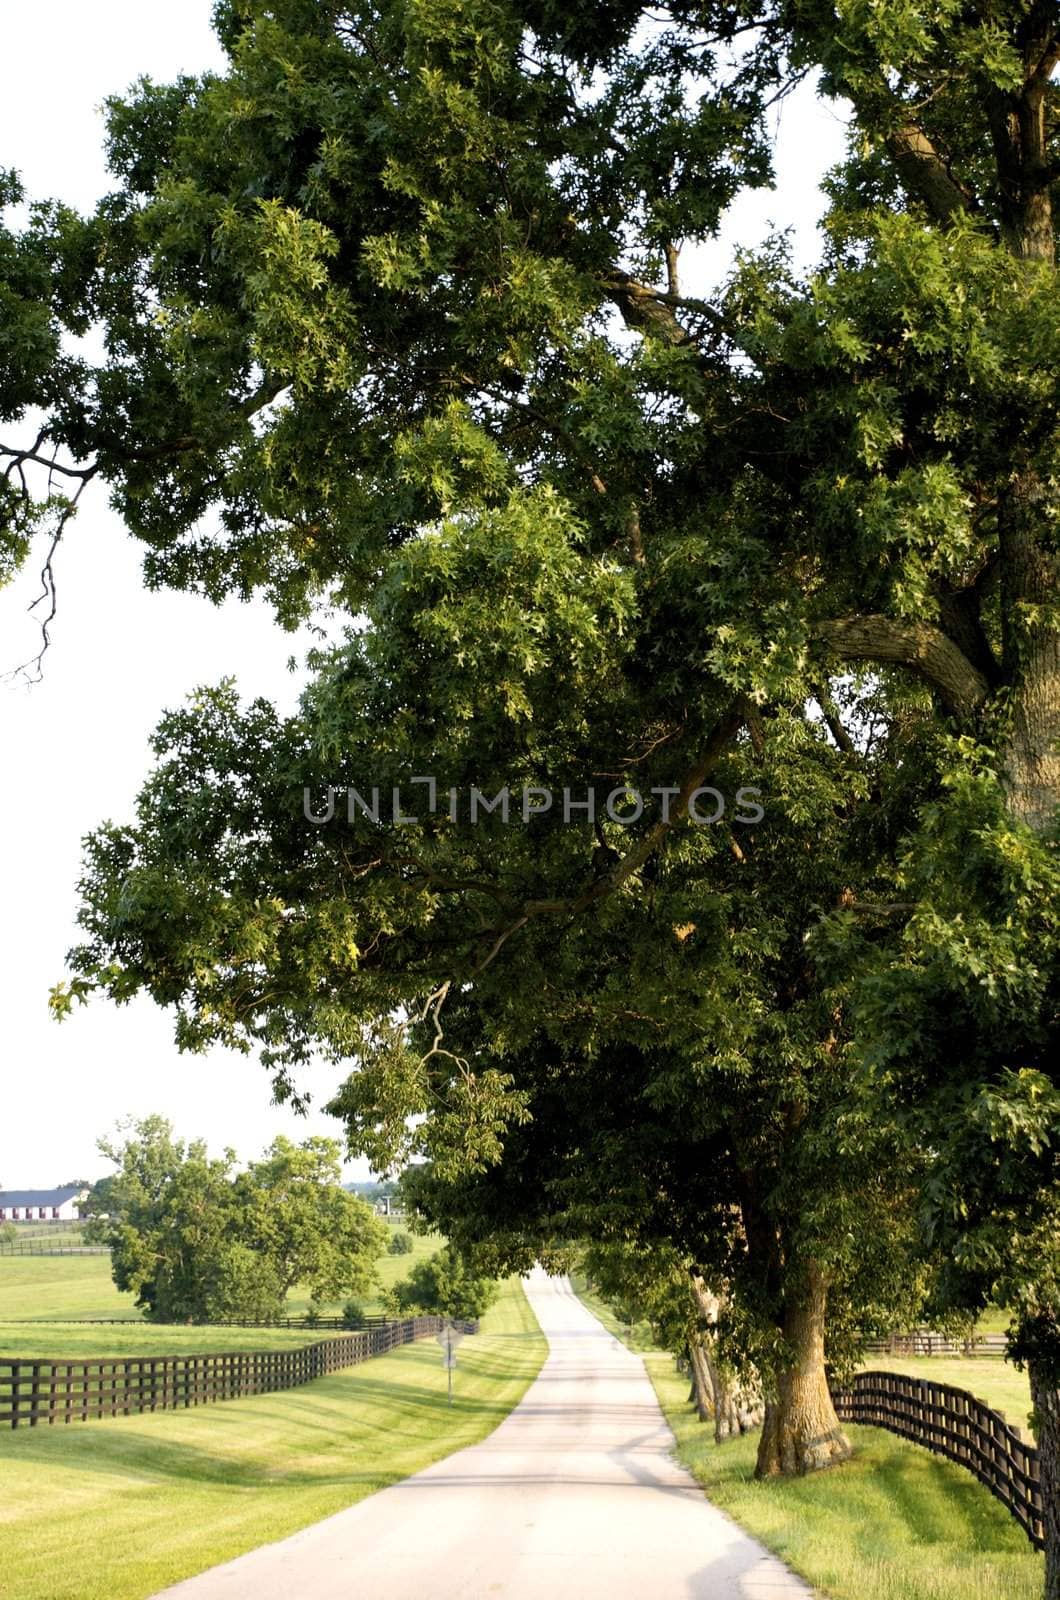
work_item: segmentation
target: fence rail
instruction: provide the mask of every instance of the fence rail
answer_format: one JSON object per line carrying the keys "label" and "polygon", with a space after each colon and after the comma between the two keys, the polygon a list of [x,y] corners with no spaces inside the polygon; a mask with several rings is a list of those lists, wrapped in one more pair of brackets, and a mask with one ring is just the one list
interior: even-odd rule
{"label": "fence rail", "polygon": [[[367,1315],[348,1320],[345,1316],[318,1316],[313,1318],[303,1315],[294,1317],[282,1317],[269,1320],[247,1319],[212,1319],[207,1323],[199,1323],[194,1326],[312,1331],[333,1330],[352,1332],[375,1329],[392,1325],[393,1319],[375,1315]],[[30,1318],[4,1319],[5,1325],[49,1326],[61,1321],[62,1325],[97,1326],[188,1327],[188,1322],[170,1322],[157,1319],[148,1320],[138,1315],[113,1318],[73,1318],[62,1316]],[[464,1321],[458,1324],[466,1333],[478,1332],[478,1321]]]}
{"label": "fence rail", "polygon": [[1005,1505],[1027,1533],[1035,1548],[1044,1549],[1043,1508],[1037,1449],[1022,1440],[1019,1429],[1008,1424],[1005,1417],[965,1390],[881,1370],[858,1373],[849,1387],[832,1392],[839,1420],[885,1428],[965,1467]]}
{"label": "fence rail", "polygon": [[54,1244],[44,1238],[37,1240],[20,1240],[0,1244],[0,1256],[67,1256],[110,1255],[109,1247],[105,1246],[66,1244]]}
{"label": "fence rail", "polygon": [[[77,1421],[185,1407],[293,1388],[441,1331],[446,1320],[436,1316],[422,1316],[372,1327],[291,1350],[57,1360],[0,1357],[0,1424],[15,1426]],[[468,1331],[477,1331],[477,1324],[460,1324]]]}
{"label": "fence rail", "polygon": [[[392,1319],[376,1315],[361,1315],[348,1318],[344,1315],[317,1315],[311,1318],[304,1314],[291,1317],[281,1317],[268,1321],[249,1319],[211,1319],[209,1326],[251,1328],[266,1328],[312,1330],[316,1329],[358,1331],[388,1326]],[[469,1323],[469,1331],[477,1331],[477,1323],[472,1329]]]}
{"label": "fence rail", "polygon": [[968,1356],[1005,1356],[1008,1344],[1007,1336],[1001,1332],[975,1335],[962,1339],[926,1329],[918,1329],[900,1333],[893,1333],[886,1337],[866,1340],[864,1348],[868,1353],[914,1357],[951,1355]]}

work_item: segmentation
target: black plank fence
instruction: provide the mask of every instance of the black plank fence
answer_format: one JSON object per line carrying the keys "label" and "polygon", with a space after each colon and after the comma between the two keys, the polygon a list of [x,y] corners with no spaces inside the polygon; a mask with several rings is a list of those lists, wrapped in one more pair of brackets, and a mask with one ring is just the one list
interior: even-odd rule
{"label": "black plank fence", "polygon": [[942,1384],[884,1371],[868,1371],[857,1374],[849,1387],[832,1391],[839,1420],[882,1427],[946,1457],[967,1469],[1007,1507],[1039,1550],[1044,1547],[1038,1450],[1022,1440],[1019,1429],[1010,1425],[1001,1414],[967,1391]]}
{"label": "black plank fence", "polygon": [[[413,1341],[438,1334],[445,1325],[444,1317],[424,1316],[379,1325],[289,1350],[57,1360],[0,1357],[0,1424],[15,1426],[78,1421],[184,1407],[289,1389],[349,1367]],[[477,1323],[458,1323],[463,1332],[477,1332]]]}

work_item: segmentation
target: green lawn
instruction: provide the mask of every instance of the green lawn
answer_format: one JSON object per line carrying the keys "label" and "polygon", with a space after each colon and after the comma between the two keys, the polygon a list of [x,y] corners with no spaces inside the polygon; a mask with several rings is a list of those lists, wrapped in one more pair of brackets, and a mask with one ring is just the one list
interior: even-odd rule
{"label": "green lawn", "polygon": [[692,1471],[711,1499],[832,1600],[1040,1600],[1044,1578],[1043,1558],[1035,1553],[1015,1520],[966,1471],[882,1430],[850,1426],[856,1456],[839,1468],[797,1480],[755,1482],[756,1433],[718,1447],[708,1426],[698,1423],[687,1401],[688,1380],[676,1374],[671,1356],[653,1353],[645,1361],[677,1441],[677,1458]]}
{"label": "green lawn", "polygon": [[139,1600],[178,1580],[318,1520],[488,1434],[523,1395],[545,1356],[546,1346],[517,1280],[512,1279],[483,1321],[483,1332],[461,1344],[452,1410],[446,1406],[446,1376],[434,1341],[425,1341],[296,1390],[177,1412],[0,1432],[0,1595],[5,1600]]}
{"label": "green lawn", "polygon": [[0,1256],[0,1323],[29,1318],[64,1319],[121,1317],[140,1319],[131,1295],[120,1293],[112,1282],[109,1255],[87,1255],[83,1256]]}

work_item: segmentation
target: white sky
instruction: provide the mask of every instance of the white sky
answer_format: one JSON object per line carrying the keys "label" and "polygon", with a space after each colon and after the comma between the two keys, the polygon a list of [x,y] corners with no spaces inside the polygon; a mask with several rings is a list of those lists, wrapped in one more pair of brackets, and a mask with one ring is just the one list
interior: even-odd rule
{"label": "white sky", "polygon": [[[124,820],[148,765],[147,739],[162,709],[179,703],[194,686],[234,673],[244,693],[264,693],[290,707],[298,686],[285,667],[294,647],[261,604],[213,606],[189,596],[149,593],[140,585],[139,554],[100,492],[88,494],[64,544],[57,573],[60,607],[41,685],[0,687],[0,746],[5,764],[0,793],[0,1083],[0,1187],[48,1186],[106,1170],[94,1143],[121,1116],[160,1111],[186,1136],[204,1135],[215,1150],[231,1144],[244,1159],[257,1155],[276,1134],[340,1133],[338,1124],[318,1113],[305,1120],[271,1104],[267,1076],[255,1060],[217,1049],[204,1057],[180,1056],[172,1042],[171,1019],[145,999],[120,1009],[97,1001],[60,1026],[47,1013],[47,991],[63,976],[64,954],[76,938],[74,917],[81,837],[104,819]],[[209,25],[211,0],[172,0],[164,7],[131,0],[41,0],[9,10],[4,24],[4,92],[0,107],[0,165],[20,170],[30,197],[55,197],[86,210],[108,186],[101,157],[101,102],[143,74],[160,81],[224,64]],[[774,224],[795,226],[799,257],[812,261],[820,200],[817,176],[842,155],[842,127],[834,115],[803,90],[784,106],[777,138],[778,193],[744,198],[734,210],[723,241],[697,253],[697,278],[721,275],[734,243],[753,244]],[[0,672],[35,652],[35,630],[24,614],[37,584],[29,577],[0,594]],[[332,1068],[306,1081],[318,1101],[325,1099],[337,1076]],[[364,1163],[355,1163],[346,1176],[365,1177]]]}

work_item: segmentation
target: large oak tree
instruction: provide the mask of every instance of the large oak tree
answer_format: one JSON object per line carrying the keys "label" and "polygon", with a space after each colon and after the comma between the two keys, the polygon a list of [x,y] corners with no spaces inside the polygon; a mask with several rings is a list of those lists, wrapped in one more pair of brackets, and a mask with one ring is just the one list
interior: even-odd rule
{"label": "large oak tree", "polygon": [[[1038,1399],[1046,1494],[1055,1505],[1060,1438],[1055,1278],[1039,1247],[1056,1146],[1052,842],[1060,778],[1056,403],[1060,342],[1055,256],[1057,18],[1054,5],[1020,0],[965,6],[678,4],[662,15],[637,4],[342,4],[237,0],[217,7],[229,74],[142,90],[110,110],[115,193],[80,228],[63,219],[51,303],[56,321],[89,316],[107,327],[108,359],[50,394],[49,438],[109,483],[133,533],[146,542],[148,578],[220,593],[263,587],[292,622],[322,593],[371,618],[370,630],[321,663],[302,736],[215,699],[201,706],[202,746],[229,789],[231,828],[178,884],[145,835],[97,845],[85,979],[183,1004],[182,1038],[260,1038],[289,1069],[320,1039],[353,1048],[360,1022],[504,967],[516,996],[526,930],[567,927],[637,893],[676,830],[657,810],[628,836],[554,830],[536,861],[493,831],[471,874],[452,851],[359,850],[322,872],[310,901],[284,893],[305,865],[279,850],[275,886],[254,906],[246,838],[271,838],[262,802],[238,791],[257,737],[294,781],[381,782],[431,773],[442,783],[639,776],[645,763],[684,800],[748,734],[764,738],[846,671],[875,672],[885,719],[919,694],[952,829],[994,807],[967,903],[940,896],[929,843],[913,844],[877,975],[865,956],[865,1067],[922,1137],[937,1134],[939,1104],[878,1004],[888,981],[968,997],[966,1020],[933,1054],[972,1142],[986,1099],[998,1112],[977,1150],[1016,1152],[1002,1189],[1013,1220],[1040,1241],[1018,1286],[1007,1284]],[[833,178],[827,257],[811,283],[794,282],[778,246],[744,262],[721,294],[695,295],[681,276],[681,246],[710,234],[735,192],[768,179],[766,105],[804,74],[852,107],[851,159]],[[950,961],[970,906],[989,933],[982,992],[997,988],[1009,957],[1035,968],[1011,1014],[976,1004],[975,971]],[[929,1201],[936,1217],[972,1215],[967,1162],[943,1160]],[[342,763],[377,705],[388,715],[369,776]],[[377,683],[413,679],[416,658],[449,669],[396,709]],[[1013,921],[1044,936],[1043,961],[1005,940]],[[1028,1087],[1035,1105],[1033,1172],[1021,1155]],[[1049,1587],[1060,1594],[1060,1527],[1050,1524]],[[188,794],[188,837],[217,810]],[[444,978],[433,933],[456,922]],[[483,1158],[497,1145],[488,1117],[476,1125]],[[451,1116],[475,1099],[457,1074]],[[16,511],[24,455],[11,454]]]}

